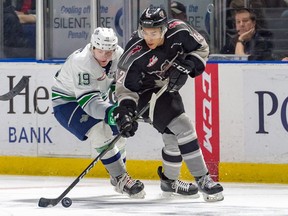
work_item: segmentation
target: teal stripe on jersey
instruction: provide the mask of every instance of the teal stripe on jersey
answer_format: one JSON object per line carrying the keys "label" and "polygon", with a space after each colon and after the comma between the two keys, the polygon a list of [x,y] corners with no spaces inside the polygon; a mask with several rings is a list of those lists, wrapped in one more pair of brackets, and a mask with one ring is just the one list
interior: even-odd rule
{"label": "teal stripe on jersey", "polygon": [[76,100],[76,98],[72,96],[67,95],[59,92],[56,92],[52,91],[52,100],[55,100],[60,98],[62,99],[71,101]]}

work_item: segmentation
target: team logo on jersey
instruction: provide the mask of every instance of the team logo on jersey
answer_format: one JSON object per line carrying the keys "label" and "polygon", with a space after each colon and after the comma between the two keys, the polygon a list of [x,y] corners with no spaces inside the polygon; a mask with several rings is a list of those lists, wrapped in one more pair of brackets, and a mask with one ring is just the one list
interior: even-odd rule
{"label": "team logo on jersey", "polygon": [[183,24],[183,21],[175,21],[171,23],[168,25],[169,30],[170,29],[173,29],[174,28],[178,25]]}
{"label": "team logo on jersey", "polygon": [[97,81],[102,81],[106,78],[106,74],[107,73],[103,72],[101,77],[97,78]]}
{"label": "team logo on jersey", "polygon": [[137,46],[135,47],[130,51],[129,56],[131,56],[138,52],[140,52],[140,51],[142,48],[143,47],[139,45],[135,45]]}
{"label": "team logo on jersey", "polygon": [[127,53],[127,54],[123,60],[122,59],[119,61],[122,61],[122,65],[126,64],[130,58],[130,57],[134,55],[142,50],[142,46],[138,45],[136,45],[136,46],[132,48],[130,52]]}
{"label": "team logo on jersey", "polygon": [[84,114],[81,116],[80,123],[87,122],[89,118],[89,116]]}
{"label": "team logo on jersey", "polygon": [[153,54],[152,58],[149,59],[149,65],[148,63],[147,67],[152,67],[158,60],[158,58],[154,55]]}
{"label": "team logo on jersey", "polygon": [[160,79],[161,77],[161,79],[166,77],[166,72],[169,68],[170,66],[171,68],[171,62],[170,64],[169,60],[166,59],[164,62],[164,63],[161,64],[160,71],[159,70],[150,72],[147,73],[152,74],[154,74],[158,76]]}

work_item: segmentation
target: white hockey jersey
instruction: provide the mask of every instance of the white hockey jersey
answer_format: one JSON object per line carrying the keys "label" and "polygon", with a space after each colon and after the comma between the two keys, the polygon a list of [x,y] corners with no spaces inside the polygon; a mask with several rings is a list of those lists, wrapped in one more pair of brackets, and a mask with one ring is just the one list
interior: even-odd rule
{"label": "white hockey jersey", "polygon": [[104,68],[101,67],[95,58],[94,58],[90,49],[90,44],[87,44],[83,49],[75,50],[67,59],[60,70],[56,74],[54,78],[54,84],[52,87],[52,103],[53,107],[72,102],[77,102],[87,114],[97,119],[104,119],[106,109],[112,105],[108,99],[108,92],[112,83],[115,79],[115,75],[117,68],[117,64],[123,50],[119,45],[114,54],[111,62]]}

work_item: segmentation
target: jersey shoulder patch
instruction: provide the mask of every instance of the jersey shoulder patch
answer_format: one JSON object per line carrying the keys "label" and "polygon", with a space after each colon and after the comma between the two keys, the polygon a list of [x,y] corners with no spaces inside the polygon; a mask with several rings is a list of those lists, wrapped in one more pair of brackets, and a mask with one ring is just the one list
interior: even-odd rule
{"label": "jersey shoulder patch", "polygon": [[170,37],[175,34],[179,33],[180,34],[184,34],[180,32],[185,32],[191,35],[195,40],[196,41],[200,44],[201,44],[204,39],[204,37],[196,30],[190,25],[187,23],[183,21],[176,19],[169,21],[168,24],[168,37]]}

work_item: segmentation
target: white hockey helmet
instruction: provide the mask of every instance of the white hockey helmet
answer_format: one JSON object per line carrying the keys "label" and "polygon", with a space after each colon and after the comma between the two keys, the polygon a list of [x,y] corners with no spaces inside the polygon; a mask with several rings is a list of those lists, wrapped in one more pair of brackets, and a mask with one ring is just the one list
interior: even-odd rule
{"label": "white hockey helmet", "polygon": [[91,37],[91,41],[92,47],[94,47],[98,49],[110,51],[110,50],[112,51],[116,49],[117,48],[118,40],[116,34],[112,28],[109,28],[97,27],[94,31]]}

